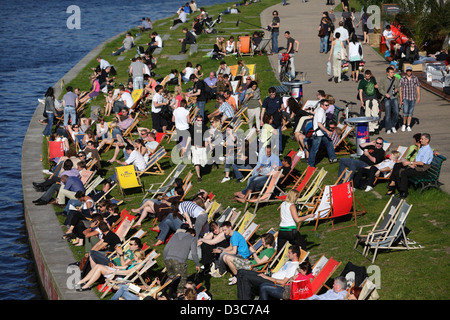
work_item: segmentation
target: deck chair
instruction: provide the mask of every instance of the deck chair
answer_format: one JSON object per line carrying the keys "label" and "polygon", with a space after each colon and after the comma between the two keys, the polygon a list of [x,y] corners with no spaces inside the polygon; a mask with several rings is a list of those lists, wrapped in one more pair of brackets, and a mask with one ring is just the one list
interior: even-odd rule
{"label": "deck chair", "polygon": [[145,169],[137,172],[138,176],[142,176],[144,174],[153,174],[160,175],[164,174],[164,170],[160,166],[159,162],[162,158],[166,156],[167,153],[163,146],[161,147],[150,156]]}
{"label": "deck chair", "polygon": [[101,177],[101,176],[97,176],[85,185],[85,194],[88,195],[102,182],[103,182],[104,178]]}
{"label": "deck chair", "polygon": [[[288,251],[290,247],[290,245],[287,241],[286,243],[281,250],[277,250],[277,254],[273,260],[272,261],[268,268],[271,270],[272,274],[279,271],[284,264],[288,261]],[[300,264],[309,256],[309,252],[305,251],[304,250],[300,248],[300,252],[299,263]]]}
{"label": "deck chair", "polygon": [[84,170],[80,172],[81,180],[84,186],[86,187],[94,176],[96,172],[97,171]]}
{"label": "deck chair", "polygon": [[[334,147],[336,155],[337,154],[348,154],[355,153],[355,152],[351,147],[346,140],[346,139],[353,130],[355,128],[352,126],[348,125],[344,127],[344,128],[340,138],[337,142]],[[336,152],[341,146],[344,150]]]}
{"label": "deck chair", "polygon": [[180,175],[183,172],[187,165],[180,163],[176,165],[176,166],[169,174],[162,183],[153,183],[149,188],[143,198],[144,199],[150,192],[152,195],[151,199],[153,199],[159,195],[160,195],[169,191],[169,190],[173,185],[175,181]]}
{"label": "deck chair", "polygon": [[242,234],[242,235],[249,245],[250,245],[250,242],[249,242],[251,238],[258,229],[259,229],[260,225],[261,224],[258,224],[253,221],[249,225]]}
{"label": "deck chair", "polygon": [[[352,181],[345,183],[332,186],[326,186],[320,204],[315,212],[315,217],[311,219],[307,219],[304,221],[310,221],[315,220],[315,226],[314,231],[316,231],[320,220],[331,220],[332,231],[357,225],[357,215],[355,197],[353,192]],[[334,223],[335,219],[343,217],[348,215],[352,215],[354,219],[354,224],[338,228],[335,228]],[[365,212],[365,208],[364,210],[361,212]]]}
{"label": "deck chair", "polygon": [[[359,226],[359,231],[356,237],[355,245],[354,246],[354,250],[364,255],[365,255],[367,248],[366,243],[370,236],[380,234],[384,231],[390,229],[393,223],[404,200],[401,199],[393,195],[389,200],[384,208],[380,214],[376,222],[372,224],[367,225]],[[363,245],[363,251],[358,251],[358,247],[359,243]],[[365,231],[369,226],[372,229]]]}
{"label": "deck chair", "polygon": [[252,212],[247,211],[242,217],[236,225],[235,224],[234,230],[239,232],[242,236],[242,234],[246,228],[250,225],[251,222],[255,219],[256,215],[251,213]]}
{"label": "deck chair", "polygon": [[142,275],[156,263],[156,258],[160,255],[154,250],[147,254],[143,262],[139,264],[139,266],[132,272],[125,276],[114,276],[111,278],[106,278],[104,284],[99,291],[103,293],[100,299],[102,299],[107,295],[109,291],[113,289],[117,289],[121,284],[128,283],[134,283],[138,279],[145,283],[144,278],[143,280]]}
{"label": "deck chair", "polygon": [[124,191],[127,189],[141,188],[143,194],[144,192],[144,187],[140,180],[140,178],[137,174],[134,165],[128,165],[126,166],[121,166],[115,168],[117,176],[117,184],[119,187],[120,192],[123,196],[123,200],[125,200],[125,195]]}
{"label": "deck chair", "polygon": [[[367,240],[365,244],[367,248],[365,257],[370,260],[374,263],[379,250],[404,250],[421,249],[424,247],[407,238],[405,229],[406,221],[412,207],[413,206],[404,201],[401,206],[397,215],[396,220],[391,229],[381,233],[373,233]],[[374,250],[373,258],[369,259],[368,257],[370,250]]]}
{"label": "deck chair", "polygon": [[48,139],[48,148],[47,157],[49,162],[53,160],[64,156],[64,145],[63,141],[49,141]]}
{"label": "deck chair", "polygon": [[233,78],[229,80],[232,81],[234,78],[235,76],[236,78],[238,67],[237,63],[236,65],[233,65],[229,66],[230,70],[230,73],[232,77]]}
{"label": "deck chair", "polygon": [[256,48],[254,48],[254,53],[262,54],[266,51],[271,51],[271,39],[269,38],[262,38],[260,42]]}
{"label": "deck chair", "polygon": [[234,226],[235,226],[236,221],[238,220],[242,212],[240,211],[238,211],[233,208],[232,211],[229,216],[228,216],[226,221],[229,221],[233,227]]}
{"label": "deck chair", "polygon": [[253,56],[253,48],[251,38],[250,36],[240,36],[239,39],[238,54],[239,57],[246,56]]}
{"label": "deck chair", "polygon": [[[258,206],[263,203],[267,203],[271,202],[276,201],[271,199],[272,196],[275,190],[278,188],[277,185],[281,175],[281,171],[272,171],[263,188],[258,192],[253,192],[249,194],[246,200],[246,204],[244,210],[245,212],[251,204],[255,204],[254,213],[256,213]],[[256,194],[257,198],[251,198]]]}
{"label": "deck chair", "polygon": [[[123,241],[121,246],[123,251],[125,252],[126,251],[129,249],[129,243],[132,238],[137,238],[142,239],[147,233],[147,231],[142,230],[144,229],[139,229],[138,231],[134,233],[134,234],[124,241]],[[117,252],[116,250],[111,253],[108,256],[109,259],[114,259],[116,256],[117,258]],[[143,249],[144,251],[144,248]]]}
{"label": "deck chair", "polygon": [[136,114],[136,117],[133,122],[122,134],[122,135],[124,138],[129,137],[131,141],[132,140],[133,140],[132,132],[137,126],[140,120],[139,119]]}
{"label": "deck chair", "polygon": [[[294,185],[293,189],[297,190],[301,196],[303,191],[304,191],[312,177],[316,171],[316,167],[307,166],[307,167],[302,174],[297,180]],[[287,193],[283,193],[285,194],[275,197],[278,199],[282,201],[283,201],[287,198]]]}
{"label": "deck chair", "polygon": [[[262,238],[260,238],[253,244],[250,245],[255,249],[256,253],[257,252],[261,251],[263,249]],[[275,239],[277,239],[278,233],[275,229],[271,228],[265,233],[271,234],[273,235]]]}
{"label": "deck chair", "polygon": [[122,241],[124,240],[129,230],[130,230],[134,220],[136,217],[127,213],[125,213],[125,214],[121,219],[120,223],[113,229],[113,231],[120,239]]}
{"label": "deck chair", "polygon": [[231,214],[233,209],[232,208],[228,206],[225,210],[221,212],[217,219],[214,219],[214,215],[212,218],[212,221],[214,221],[220,226],[221,226],[223,222],[227,221],[227,219],[230,215]]}
{"label": "deck chair", "polygon": [[221,204],[214,200],[209,208],[208,215],[208,223],[210,223],[213,219],[215,215],[219,210],[221,206]]}
{"label": "deck chair", "polygon": [[323,286],[330,288],[326,284],[329,278],[330,278],[340,265],[341,263],[332,258],[332,257],[328,259],[322,256],[313,267],[313,272],[314,278],[312,282],[311,281],[312,291],[313,295],[317,294]]}
{"label": "deck chair", "polygon": [[309,186],[305,191],[303,195],[300,195],[296,202],[296,204],[302,205],[300,207],[301,210],[308,203],[310,202],[314,195],[316,195],[322,187],[322,183],[324,179],[328,172],[323,169],[325,168],[321,168],[318,173],[317,173]]}
{"label": "deck chair", "polygon": [[[375,185],[378,180],[389,180],[392,173],[392,170],[386,169],[388,170],[381,170],[380,174],[377,178],[376,176],[374,182]],[[400,158],[398,159],[404,159],[404,155],[405,156],[408,149],[408,147],[402,146],[398,146],[396,150],[397,151],[400,153]]]}
{"label": "deck chair", "polygon": [[379,295],[376,289],[376,287],[370,279],[366,278],[361,285],[362,289],[358,298],[358,300],[377,300],[379,299]]}

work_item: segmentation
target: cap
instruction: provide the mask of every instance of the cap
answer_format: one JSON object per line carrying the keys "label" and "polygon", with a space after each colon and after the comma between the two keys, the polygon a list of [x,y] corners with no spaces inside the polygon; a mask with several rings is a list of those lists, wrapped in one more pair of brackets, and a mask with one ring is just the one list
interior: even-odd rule
{"label": "cap", "polygon": [[406,69],[406,71],[412,71],[413,70],[411,66],[407,66]]}

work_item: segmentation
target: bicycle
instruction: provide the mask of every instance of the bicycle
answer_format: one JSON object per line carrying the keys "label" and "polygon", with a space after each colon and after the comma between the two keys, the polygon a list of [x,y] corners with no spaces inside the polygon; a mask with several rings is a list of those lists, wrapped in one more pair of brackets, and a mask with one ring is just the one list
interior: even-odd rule
{"label": "bicycle", "polygon": [[279,55],[280,63],[280,69],[279,78],[280,82],[289,82],[295,79],[295,75],[293,75],[289,72],[291,63],[290,60],[290,54],[288,53],[283,53]]}

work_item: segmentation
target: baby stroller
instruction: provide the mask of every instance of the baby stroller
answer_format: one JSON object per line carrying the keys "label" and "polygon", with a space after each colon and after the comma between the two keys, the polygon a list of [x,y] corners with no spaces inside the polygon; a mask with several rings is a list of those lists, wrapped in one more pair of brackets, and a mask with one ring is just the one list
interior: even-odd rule
{"label": "baby stroller", "polygon": [[206,19],[204,23],[206,27],[205,30],[206,33],[211,34],[216,34],[217,32],[217,30],[213,27],[217,24],[220,24],[222,21],[222,13],[219,13],[218,17],[213,21],[212,22],[212,18],[210,18]]}

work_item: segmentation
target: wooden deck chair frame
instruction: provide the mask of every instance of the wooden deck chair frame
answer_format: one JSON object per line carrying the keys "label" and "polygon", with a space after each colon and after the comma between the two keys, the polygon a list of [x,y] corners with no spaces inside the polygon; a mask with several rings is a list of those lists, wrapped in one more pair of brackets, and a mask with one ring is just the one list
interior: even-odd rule
{"label": "wooden deck chair frame", "polygon": [[[140,229],[137,231],[131,236],[122,243],[121,247],[123,251],[125,251],[129,249],[129,243],[132,238],[137,238],[142,239],[147,233],[147,231],[142,230],[144,229]],[[109,257],[107,258],[111,259],[115,258],[117,253],[117,251],[115,250],[107,256]]]}
{"label": "wooden deck chair frame", "polygon": [[[350,154],[355,153],[355,152],[351,147],[346,140],[350,133],[354,130],[354,126],[347,125],[343,130],[341,137],[334,147],[335,151],[335,154],[340,154],[338,155],[346,154]],[[346,150],[344,151],[336,151],[341,147]]]}
{"label": "wooden deck chair frame", "polygon": [[299,209],[302,209],[310,202],[314,195],[316,195],[319,190],[321,190],[321,186],[325,177],[326,176],[328,172],[323,169],[325,168],[321,168],[317,173],[307,189],[304,191],[303,195],[300,195],[296,202],[297,205],[301,205]]}
{"label": "wooden deck chair frame", "polygon": [[159,161],[167,155],[167,153],[163,146],[157,150],[150,156],[145,169],[141,171],[137,171],[137,175],[140,177],[144,174],[148,174],[163,175],[164,171],[161,167],[159,163]]}
{"label": "wooden deck chair frame", "polygon": [[[365,243],[369,238],[370,235],[375,233],[379,234],[383,231],[390,229],[392,225],[395,220],[397,215],[404,200],[399,198],[392,195],[384,208],[381,212],[378,218],[375,223],[366,225],[359,226],[359,231],[357,235],[355,235],[356,239],[354,247],[354,250],[365,256],[367,247]],[[363,244],[363,250],[361,251],[358,250],[358,245]],[[370,227],[372,228],[364,233],[363,234],[363,230]]]}
{"label": "wooden deck chair frame", "polygon": [[[262,189],[258,192],[253,192],[249,194],[246,200],[246,204],[244,210],[245,212],[249,208],[251,204],[255,204],[254,213],[255,213],[260,205],[264,203],[268,203],[272,202],[277,201],[276,199],[272,200],[271,198],[277,188],[280,189],[277,185],[281,175],[281,171],[271,171],[270,175]],[[252,199],[253,195],[257,195],[257,199]]]}
{"label": "wooden deck chair frame", "polygon": [[326,284],[326,283],[331,277],[341,264],[342,263],[337,261],[331,257],[327,260],[326,264],[320,269],[320,270],[311,283],[313,289],[312,293],[313,295],[318,294],[322,287],[324,286],[329,289],[329,288]]}
{"label": "wooden deck chair frame", "polygon": [[[128,166],[123,166],[115,168],[117,176],[117,183],[116,183],[119,187],[120,192],[122,195],[124,202],[125,200],[125,190],[128,189],[140,188],[144,194],[144,186],[141,181],[139,176],[136,171],[134,165],[126,165]],[[128,182],[123,180],[128,179],[130,184],[126,184]]]}
{"label": "wooden deck chair frame", "polygon": [[[153,199],[159,195],[169,191],[169,188],[174,184],[176,177],[177,179],[187,166],[188,165],[182,164],[184,163],[180,163],[175,166],[175,167],[169,174],[162,183],[153,183],[147,190],[146,194],[144,195],[143,200],[149,193],[153,193],[151,198]],[[158,189],[154,189],[156,185]]]}
{"label": "wooden deck chair frame", "polygon": [[[375,234],[369,238],[366,244],[367,248],[365,257],[373,263],[374,263],[377,256],[379,250],[405,250],[422,249],[424,246],[416,245],[410,245],[410,240],[407,238],[405,228],[407,219],[413,206],[404,201],[401,206],[397,215],[396,220],[389,232],[385,232],[382,237],[374,238]],[[375,250],[374,251],[372,259],[368,258],[371,249]]]}
{"label": "wooden deck chair frame", "polygon": [[230,222],[232,226],[234,226],[236,221],[238,220],[242,212],[241,211],[237,211],[234,207],[231,212],[227,218],[227,219],[225,220]]}
{"label": "wooden deck chair frame", "polygon": [[237,223],[236,224],[233,230],[237,231],[241,234],[247,227],[256,217],[256,215],[248,211],[246,211],[244,215],[240,218],[239,222]]}
{"label": "wooden deck chair frame", "polygon": [[135,219],[135,216],[134,216],[127,214],[126,215],[122,217],[121,221],[116,227],[114,230],[114,232],[120,239],[122,241],[124,240],[127,234],[131,228],[132,224]]}
{"label": "wooden deck chair frame", "polygon": [[259,228],[260,226],[260,224],[258,224],[253,221],[252,221],[245,230],[242,234],[242,235],[248,244],[249,246],[250,244],[250,240],[255,233]]}

